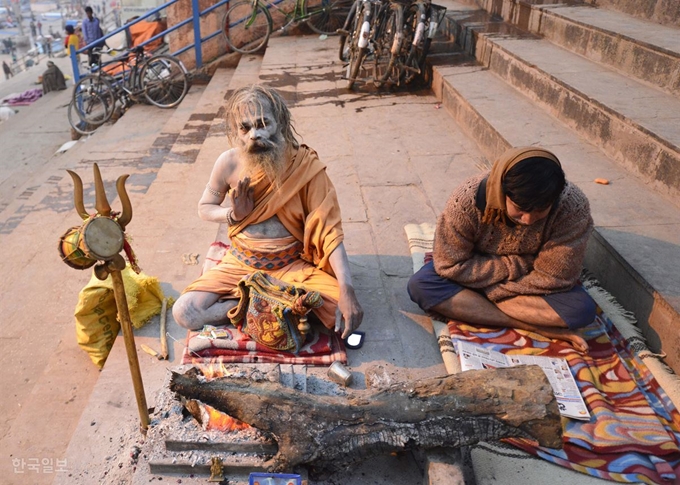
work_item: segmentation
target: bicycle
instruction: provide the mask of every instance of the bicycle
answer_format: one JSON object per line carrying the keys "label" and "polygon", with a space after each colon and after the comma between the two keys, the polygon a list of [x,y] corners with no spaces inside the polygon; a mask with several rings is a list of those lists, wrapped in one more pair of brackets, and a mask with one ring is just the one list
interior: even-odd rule
{"label": "bicycle", "polygon": [[94,124],[88,123],[84,121],[79,117],[75,108],[75,105],[72,99],[68,106],[67,111],[67,117],[70,125],[78,134],[86,136],[91,134],[95,132],[98,127],[104,123]]}
{"label": "bicycle", "polygon": [[86,123],[98,126],[109,120],[113,114],[118,101],[126,109],[133,103],[144,99],[151,104],[161,108],[171,108],[177,106],[185,97],[189,87],[189,81],[187,72],[181,61],[174,57],[166,55],[148,56],[142,47],[137,47],[103,64],[100,57],[98,64],[93,69],[93,73],[85,76],[76,84],[73,94],[73,106],[79,118]]}
{"label": "bicycle", "polygon": [[291,12],[286,12],[277,5],[285,0],[274,0],[269,3],[265,3],[260,0],[242,0],[233,4],[225,13],[222,24],[222,32],[230,49],[239,53],[248,54],[256,52],[265,46],[273,30],[273,19],[269,9],[274,8],[286,18],[284,24],[278,31],[284,31],[294,22],[305,22],[316,33],[328,35],[335,35],[338,29],[342,26],[352,4],[352,0],[296,0],[294,8]]}
{"label": "bicycle", "polygon": [[345,26],[352,25],[351,29],[340,29],[340,56],[343,61],[346,57],[348,61],[346,74],[347,88],[351,89],[359,79],[359,75],[362,68],[368,73],[364,64],[367,59],[372,58],[373,81],[378,86],[382,85],[385,72],[390,71],[390,59],[392,46],[396,43],[401,44],[401,25],[403,21],[403,8],[399,3],[386,2],[382,0],[358,0],[355,5],[353,19],[348,16]]}
{"label": "bicycle", "polygon": [[404,4],[400,1],[393,1],[386,3],[381,0],[357,0],[352,8],[340,33],[340,47],[339,56],[342,61],[348,62],[346,76],[348,89],[352,89],[359,77],[362,67],[367,75],[369,70],[364,65],[368,59],[372,60],[372,79],[375,86],[410,84],[419,76],[423,76],[426,70],[425,60],[432,40],[446,12],[446,8],[432,4],[428,1]]}
{"label": "bicycle", "polygon": [[413,33],[413,38],[411,42],[408,54],[402,66],[402,70],[400,76],[406,85],[415,81],[419,77],[423,79],[426,73],[426,58],[432,41],[445,16],[447,9],[445,7],[427,2],[418,2],[410,6],[405,24],[410,26]]}

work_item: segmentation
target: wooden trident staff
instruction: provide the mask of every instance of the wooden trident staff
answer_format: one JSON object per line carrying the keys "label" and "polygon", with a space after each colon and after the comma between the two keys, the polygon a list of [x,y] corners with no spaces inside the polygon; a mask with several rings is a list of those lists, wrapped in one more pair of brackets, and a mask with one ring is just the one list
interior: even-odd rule
{"label": "wooden trident staff", "polygon": [[[81,228],[71,228],[71,234],[77,234],[77,249],[71,254],[78,253],[74,259],[64,255],[64,262],[80,269],[94,265],[94,273],[98,279],[104,280],[110,275],[112,279],[114,293],[119,319],[123,332],[127,355],[140,417],[142,433],[146,433],[149,425],[149,416],[126,296],[121,272],[126,266],[124,258],[119,254],[125,243],[125,228],[132,218],[132,206],[125,188],[125,182],[129,175],[121,175],[116,182],[117,191],[122,205],[122,211],[119,215],[111,211],[98,165],[94,163],[95,203],[96,214],[90,215],[85,209],[83,201],[83,186],[81,178],[73,171],[67,170],[74,182],[74,202],[76,210],[85,222]],[[62,237],[62,247],[64,243],[64,237]],[[73,264],[77,259],[77,266]]]}

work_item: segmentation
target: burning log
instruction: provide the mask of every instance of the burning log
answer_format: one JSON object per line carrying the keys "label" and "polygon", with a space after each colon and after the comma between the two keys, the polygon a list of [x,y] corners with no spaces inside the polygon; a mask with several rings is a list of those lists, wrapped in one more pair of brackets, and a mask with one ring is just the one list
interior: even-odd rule
{"label": "burning log", "polygon": [[309,465],[315,473],[338,471],[374,455],[415,448],[460,447],[482,441],[521,436],[535,439],[543,446],[561,448],[562,427],[556,402],[550,385],[542,370],[536,366],[520,366],[510,368],[467,372],[449,376],[395,384],[383,390],[357,391],[350,396],[331,396],[307,394],[272,382],[258,382],[247,379],[221,378],[207,382],[190,371],[184,375],[173,373],[170,389],[187,399],[197,399],[263,431],[272,433],[278,444],[278,453],[266,463],[266,468],[272,471],[287,471],[300,464]]}

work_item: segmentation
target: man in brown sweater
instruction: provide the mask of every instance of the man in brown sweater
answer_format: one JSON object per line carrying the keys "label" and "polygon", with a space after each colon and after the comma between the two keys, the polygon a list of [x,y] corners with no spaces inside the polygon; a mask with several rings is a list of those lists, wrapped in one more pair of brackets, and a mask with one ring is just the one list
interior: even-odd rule
{"label": "man in brown sweater", "polygon": [[591,323],[595,315],[595,303],[578,283],[588,239],[593,227],[588,200],[578,187],[566,181],[559,160],[549,151],[535,147],[511,148],[494,165],[490,173],[471,178],[455,189],[438,221],[434,242],[433,261],[427,264],[410,279],[408,289],[411,298],[424,310],[469,323],[486,326],[518,328],[535,332],[547,337],[569,341],[580,353],[588,350],[586,342],[576,330]]}

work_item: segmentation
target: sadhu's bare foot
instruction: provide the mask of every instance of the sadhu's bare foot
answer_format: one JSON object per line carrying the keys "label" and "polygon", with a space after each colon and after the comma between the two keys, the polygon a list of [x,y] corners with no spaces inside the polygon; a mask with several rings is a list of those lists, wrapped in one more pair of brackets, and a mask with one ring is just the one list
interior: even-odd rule
{"label": "sadhu's bare foot", "polygon": [[549,338],[561,340],[565,341],[571,344],[577,352],[584,354],[588,352],[589,348],[587,343],[583,337],[569,329],[553,328],[548,329],[544,327],[536,332]]}
{"label": "sadhu's bare foot", "polygon": [[585,339],[578,334],[568,331],[565,334],[565,339],[574,347],[576,351],[582,354],[586,354],[589,349],[588,345]]}

